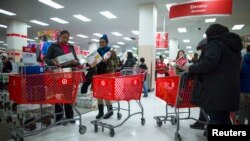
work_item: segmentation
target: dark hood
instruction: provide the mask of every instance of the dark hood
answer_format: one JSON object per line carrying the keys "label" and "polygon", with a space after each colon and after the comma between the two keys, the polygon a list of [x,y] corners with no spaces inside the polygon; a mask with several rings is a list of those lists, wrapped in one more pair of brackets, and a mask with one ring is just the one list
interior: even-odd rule
{"label": "dark hood", "polygon": [[240,36],[234,33],[228,32],[229,33],[224,33],[215,37],[211,38],[211,40],[217,40],[224,44],[225,46],[229,47],[232,51],[236,52],[240,52],[241,51],[243,47],[242,42],[242,40]]}

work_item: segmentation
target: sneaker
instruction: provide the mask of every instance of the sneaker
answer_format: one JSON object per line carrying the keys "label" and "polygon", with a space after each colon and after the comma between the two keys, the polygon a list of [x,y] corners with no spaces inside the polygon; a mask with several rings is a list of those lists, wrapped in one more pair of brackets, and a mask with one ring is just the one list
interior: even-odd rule
{"label": "sneaker", "polygon": [[148,97],[148,95],[143,95],[143,97]]}
{"label": "sneaker", "polygon": [[195,123],[190,125],[190,128],[195,129],[204,130],[205,129],[205,125],[204,124],[199,122],[195,122]]}

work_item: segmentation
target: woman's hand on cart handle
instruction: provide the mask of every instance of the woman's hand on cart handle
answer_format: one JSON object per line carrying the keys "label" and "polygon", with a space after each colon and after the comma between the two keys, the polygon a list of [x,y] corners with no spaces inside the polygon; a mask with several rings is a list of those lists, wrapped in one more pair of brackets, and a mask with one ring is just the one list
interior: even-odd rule
{"label": "woman's hand on cart handle", "polygon": [[77,60],[72,60],[71,62],[74,66],[77,62]]}
{"label": "woman's hand on cart handle", "polygon": [[52,59],[51,62],[56,66],[61,67],[61,66],[56,59]]}

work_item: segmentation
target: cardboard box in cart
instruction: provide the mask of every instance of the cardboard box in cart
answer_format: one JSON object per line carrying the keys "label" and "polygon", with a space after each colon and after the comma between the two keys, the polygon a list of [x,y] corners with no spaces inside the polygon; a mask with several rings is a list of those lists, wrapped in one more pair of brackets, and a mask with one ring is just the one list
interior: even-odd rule
{"label": "cardboard box in cart", "polygon": [[91,97],[78,97],[77,100],[77,106],[82,108],[91,109],[96,109],[97,107],[97,100],[95,98]]}

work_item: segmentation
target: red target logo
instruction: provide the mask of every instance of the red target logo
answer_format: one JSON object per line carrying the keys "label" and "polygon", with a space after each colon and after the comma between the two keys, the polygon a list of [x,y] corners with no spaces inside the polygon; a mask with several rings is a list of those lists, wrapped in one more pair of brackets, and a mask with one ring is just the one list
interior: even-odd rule
{"label": "red target logo", "polygon": [[62,79],[61,83],[62,81],[62,85],[63,83],[64,85],[68,83],[67,80],[68,79]]}

